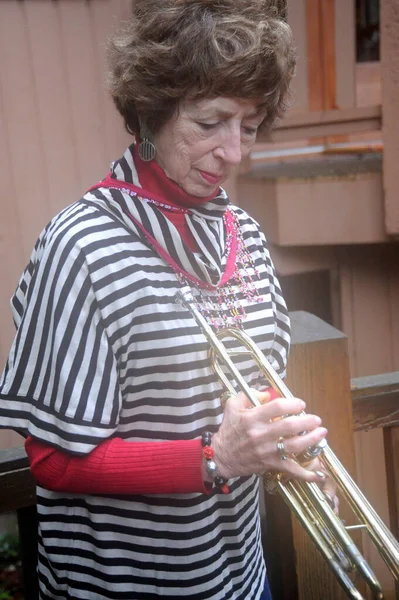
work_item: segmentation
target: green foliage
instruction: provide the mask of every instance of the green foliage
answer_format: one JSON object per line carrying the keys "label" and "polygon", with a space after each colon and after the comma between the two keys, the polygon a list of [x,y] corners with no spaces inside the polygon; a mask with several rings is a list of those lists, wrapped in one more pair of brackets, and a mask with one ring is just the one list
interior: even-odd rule
{"label": "green foliage", "polygon": [[9,534],[0,535],[0,600],[15,600],[18,598],[22,598],[21,592],[21,585],[20,581],[21,577],[20,572],[20,551],[18,535],[7,533]]}
{"label": "green foliage", "polygon": [[[15,561],[19,559],[19,539],[17,535],[12,534],[8,533],[9,534],[0,535],[0,563],[9,563]],[[0,600],[6,600],[4,599],[0,594]]]}

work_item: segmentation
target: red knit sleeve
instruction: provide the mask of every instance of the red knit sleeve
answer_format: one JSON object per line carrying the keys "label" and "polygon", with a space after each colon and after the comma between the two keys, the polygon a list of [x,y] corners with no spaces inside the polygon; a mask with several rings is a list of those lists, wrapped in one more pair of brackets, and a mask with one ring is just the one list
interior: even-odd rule
{"label": "red knit sleeve", "polygon": [[89,454],[84,456],[74,456],[57,449],[32,437],[28,437],[25,446],[30,462],[31,472],[40,485],[51,490],[71,493],[92,494],[166,494],[200,492],[207,494],[209,490],[203,480],[202,465],[202,451],[201,440],[154,442],[131,442],[116,438],[103,442]]}
{"label": "red knit sleeve", "polygon": [[[209,493],[210,487],[203,479],[202,440],[155,442],[131,442],[118,438],[107,440],[98,445],[90,454],[83,456],[76,456],[57,449],[30,436],[25,443],[26,452],[30,461],[31,472],[40,485],[54,491],[87,494],[144,494]],[[271,395],[270,400],[277,398],[278,394],[271,388],[265,388]]]}

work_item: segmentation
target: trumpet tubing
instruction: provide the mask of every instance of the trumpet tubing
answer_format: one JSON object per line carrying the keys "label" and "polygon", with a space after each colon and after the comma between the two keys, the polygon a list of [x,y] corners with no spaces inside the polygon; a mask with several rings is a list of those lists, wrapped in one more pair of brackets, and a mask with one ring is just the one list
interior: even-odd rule
{"label": "trumpet tubing", "polygon": [[[381,587],[372,570],[352,540],[345,525],[332,509],[318,486],[314,483],[310,483],[298,480],[286,480],[281,473],[269,473],[265,484],[268,491],[278,493],[296,516],[324,558],[349,598],[360,600],[364,599],[349,576],[351,572],[359,574],[367,584],[374,599],[379,600],[384,598]],[[231,356],[238,355],[248,355],[252,358],[267,378],[270,384],[281,397],[290,399],[293,395],[249,336],[243,331],[235,328],[222,330],[216,334],[194,304],[191,291],[177,293],[176,301],[184,306],[189,310],[210,344],[210,357],[212,365],[223,386],[228,393],[235,395],[240,389],[255,407],[261,404],[232,361]],[[304,462],[318,456],[360,522],[361,526],[367,531],[393,576],[399,581],[399,544],[328,445],[327,441],[323,439],[318,445],[307,450],[298,462]],[[246,349],[237,351],[227,350],[221,340],[226,337],[235,339]],[[235,380],[238,391],[232,384],[225,371]]]}

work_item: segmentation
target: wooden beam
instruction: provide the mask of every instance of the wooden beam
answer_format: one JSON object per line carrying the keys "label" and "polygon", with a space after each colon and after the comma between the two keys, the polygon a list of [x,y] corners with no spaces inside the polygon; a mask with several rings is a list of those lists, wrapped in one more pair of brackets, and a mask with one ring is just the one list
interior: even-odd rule
{"label": "wooden beam", "polygon": [[369,106],[371,107],[352,108],[341,110],[336,110],[320,111],[297,113],[286,117],[277,127],[270,132],[260,133],[257,142],[283,142],[331,135],[350,134],[375,131],[380,131],[382,126],[382,113],[381,106]]}
{"label": "wooden beam", "polygon": [[399,371],[396,372],[366,377],[355,378],[351,380],[354,431],[365,431],[379,427],[392,427],[399,426]]}
{"label": "wooden beam", "polygon": [[12,448],[6,449],[0,451],[0,474],[12,472],[12,471],[22,469],[29,467],[29,461],[25,451],[23,447],[16,448]]}

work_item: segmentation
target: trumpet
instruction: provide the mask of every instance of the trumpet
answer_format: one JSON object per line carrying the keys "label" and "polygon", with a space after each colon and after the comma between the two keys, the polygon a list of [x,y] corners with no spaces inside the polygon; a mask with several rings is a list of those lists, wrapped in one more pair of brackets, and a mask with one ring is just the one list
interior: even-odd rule
{"label": "trumpet", "polygon": [[[336,483],[339,492],[344,497],[359,520],[359,525],[348,527],[335,513],[328,500],[316,483],[287,479],[283,473],[269,473],[266,478],[266,491],[280,494],[308,534],[334,574],[349,598],[356,600],[365,600],[350,576],[359,575],[366,582],[374,599],[382,600],[384,596],[380,584],[369,565],[356,546],[348,532],[352,528],[361,528],[367,531],[393,576],[399,581],[399,544],[324,439],[316,446],[307,449],[304,454],[294,459],[303,464],[318,456],[326,470]],[[270,384],[281,397],[286,398],[294,397],[260,350],[249,336],[242,330],[235,328],[223,329],[215,333],[195,305],[191,290],[177,292],[175,301],[188,309],[203,332],[210,346],[209,355],[214,371],[229,395],[235,395],[241,390],[255,407],[261,404],[232,361],[231,356],[249,355],[267,378]],[[222,340],[228,337],[237,340],[240,345],[240,350],[227,350]],[[235,380],[237,389],[232,384],[226,372]]]}

